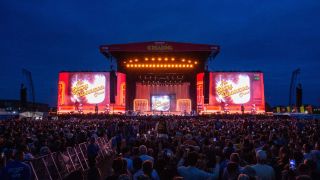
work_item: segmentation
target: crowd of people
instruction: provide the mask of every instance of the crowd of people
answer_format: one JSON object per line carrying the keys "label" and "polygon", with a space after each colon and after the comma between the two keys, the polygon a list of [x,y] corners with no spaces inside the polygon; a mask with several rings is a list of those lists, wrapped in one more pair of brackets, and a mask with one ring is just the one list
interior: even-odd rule
{"label": "crowd of people", "polygon": [[[59,116],[58,120],[14,120],[0,121],[1,177],[10,177],[10,168],[20,166],[27,171],[20,174],[23,178],[29,174],[27,164],[16,163],[31,160],[36,157],[54,152],[64,151],[66,147],[90,140],[88,151],[90,167],[95,167],[95,158],[99,148],[95,143],[95,138],[107,136],[114,153],[111,159],[111,171],[105,179],[156,179],[221,179],[225,180],[238,179],[318,179],[320,175],[320,120],[299,120],[285,116],[249,115],[183,116],[126,116],[92,115]],[[97,173],[105,171],[109,169],[100,169]]]}

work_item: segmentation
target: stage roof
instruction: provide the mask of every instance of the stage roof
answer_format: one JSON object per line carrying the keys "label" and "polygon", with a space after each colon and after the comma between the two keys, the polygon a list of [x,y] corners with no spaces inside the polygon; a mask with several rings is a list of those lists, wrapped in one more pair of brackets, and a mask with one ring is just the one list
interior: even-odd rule
{"label": "stage roof", "polygon": [[219,45],[198,44],[188,43],[172,42],[166,41],[153,41],[149,42],[142,42],[134,43],[122,44],[100,45],[100,52],[108,58],[111,56],[116,58],[117,60],[121,60],[126,58],[130,58],[134,56],[139,56],[153,54],[173,54],[182,55],[189,56],[187,55],[195,56],[207,59],[210,56],[214,56],[219,53],[220,49]]}

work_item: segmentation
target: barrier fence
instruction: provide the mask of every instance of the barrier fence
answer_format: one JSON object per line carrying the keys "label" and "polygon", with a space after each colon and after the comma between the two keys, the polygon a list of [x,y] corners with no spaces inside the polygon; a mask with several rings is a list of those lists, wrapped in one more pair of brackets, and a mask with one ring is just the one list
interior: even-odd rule
{"label": "barrier fence", "polygon": [[[43,156],[34,159],[28,162],[32,170],[33,175],[35,180],[41,180],[45,179],[52,180],[60,179],[61,180],[67,177],[71,173],[75,171],[80,170],[85,171],[89,169],[87,150],[88,142],[83,142],[73,147],[69,147],[63,152],[56,152]],[[97,163],[101,163],[104,160],[110,155],[111,155],[112,151],[108,142],[104,137],[98,137],[95,142],[100,146],[100,150],[96,159]]]}

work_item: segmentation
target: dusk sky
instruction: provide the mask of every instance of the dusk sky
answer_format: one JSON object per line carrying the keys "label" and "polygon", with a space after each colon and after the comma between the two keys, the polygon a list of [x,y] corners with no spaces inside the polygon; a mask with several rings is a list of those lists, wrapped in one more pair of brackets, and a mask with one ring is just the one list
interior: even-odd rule
{"label": "dusk sky", "polygon": [[292,71],[297,68],[301,68],[299,79],[303,87],[303,104],[320,105],[320,0],[269,0],[265,1],[251,0],[227,0],[223,1],[211,0],[204,1],[174,0],[163,1],[143,0],[107,0],[103,1],[35,0],[24,1],[18,0],[0,0],[0,10],[0,99],[19,99],[19,91],[20,85],[24,80],[20,69],[25,68],[32,72],[37,102],[48,103],[52,106],[56,106],[58,74],[60,70],[75,71],[79,70],[98,71],[108,70],[109,66],[107,60],[99,51],[99,45],[159,40],[164,41],[170,41],[220,45],[221,51],[212,64],[211,69],[221,71],[226,70],[241,71],[260,70],[264,73],[266,101],[272,105],[288,105],[289,88]]}

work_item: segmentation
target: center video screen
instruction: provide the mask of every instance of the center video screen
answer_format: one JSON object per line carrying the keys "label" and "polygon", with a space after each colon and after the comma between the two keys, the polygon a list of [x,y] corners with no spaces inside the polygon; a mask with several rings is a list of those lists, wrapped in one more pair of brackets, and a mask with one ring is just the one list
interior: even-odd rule
{"label": "center video screen", "polygon": [[152,110],[157,111],[169,111],[170,107],[170,97],[167,95],[155,95],[157,96],[152,96],[151,98]]}

